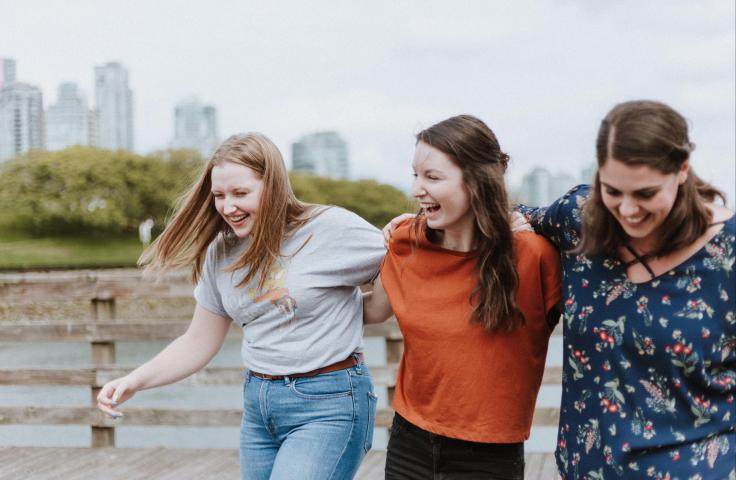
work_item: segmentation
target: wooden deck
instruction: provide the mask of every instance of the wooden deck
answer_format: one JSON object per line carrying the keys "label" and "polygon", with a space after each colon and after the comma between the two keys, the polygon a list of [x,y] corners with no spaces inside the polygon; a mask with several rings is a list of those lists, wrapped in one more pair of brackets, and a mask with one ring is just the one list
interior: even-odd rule
{"label": "wooden deck", "polygon": [[[103,448],[98,449],[82,448],[26,448],[10,447],[0,449],[0,480],[87,480],[97,478],[107,480],[224,480],[239,478],[238,452],[234,450],[147,449]],[[526,480],[552,480],[556,477],[553,454],[531,453],[526,456]],[[358,480],[382,480],[386,451],[374,450],[368,454],[357,475]]]}

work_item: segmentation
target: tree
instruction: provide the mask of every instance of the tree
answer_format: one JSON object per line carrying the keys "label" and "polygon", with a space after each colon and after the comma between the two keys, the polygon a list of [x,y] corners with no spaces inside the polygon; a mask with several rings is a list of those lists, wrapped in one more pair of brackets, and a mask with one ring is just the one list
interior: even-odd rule
{"label": "tree", "polygon": [[[177,199],[186,192],[201,170],[205,160],[194,150],[166,150],[143,156],[122,150],[114,151],[85,147],[74,147],[56,152],[33,152],[0,165],[0,225],[35,234],[116,234],[136,232],[139,224],[147,218],[153,218],[157,226],[163,226]],[[327,179],[310,175],[291,173],[291,182],[298,197],[307,202],[338,205],[355,212],[379,228],[395,216],[414,207],[404,194],[396,188],[369,180],[355,181]]]}
{"label": "tree", "polygon": [[114,151],[83,147],[73,147],[57,152],[32,152],[0,166],[0,204],[9,214],[5,215],[4,223],[13,228],[39,234],[90,233],[109,233],[113,234],[134,232],[141,221],[150,217],[161,224],[176,198],[192,180],[203,161],[188,154],[174,153],[168,161],[157,155],[144,157],[122,150]]}

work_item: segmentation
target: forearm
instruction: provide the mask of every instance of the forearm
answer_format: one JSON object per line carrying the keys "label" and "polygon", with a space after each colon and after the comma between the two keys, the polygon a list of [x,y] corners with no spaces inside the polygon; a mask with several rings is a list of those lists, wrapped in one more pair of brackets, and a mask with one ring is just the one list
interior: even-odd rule
{"label": "forearm", "polygon": [[201,369],[212,359],[219,349],[220,345],[211,345],[207,348],[206,342],[194,335],[186,333],[176,339],[163,350],[153,358],[131,372],[128,376],[138,390],[148,389],[173,383],[185,378]]}
{"label": "forearm", "polygon": [[196,372],[206,365],[216,354],[223,344],[231,323],[228,319],[210,312],[197,305],[191,323],[185,333],[170,344],[152,359],[130,373],[127,377],[133,383],[137,390],[151,388],[172,383],[182,379]]}
{"label": "forearm", "polygon": [[363,295],[363,314],[364,324],[380,323],[386,320],[393,315],[393,310],[387,297],[379,278],[374,285],[373,291]]}

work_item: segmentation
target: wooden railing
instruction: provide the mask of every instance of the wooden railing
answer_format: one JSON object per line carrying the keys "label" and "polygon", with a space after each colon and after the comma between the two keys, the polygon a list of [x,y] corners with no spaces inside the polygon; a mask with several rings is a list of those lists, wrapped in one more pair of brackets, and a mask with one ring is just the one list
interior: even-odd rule
{"label": "wooden railing", "polygon": [[[33,385],[88,386],[90,393],[90,405],[77,407],[0,407],[0,424],[67,425],[90,425],[92,447],[109,447],[115,445],[115,426],[122,421],[126,425],[238,426],[242,417],[240,409],[159,409],[126,407],[124,420],[114,421],[96,409],[96,397],[103,384],[128,372],[132,368],[116,364],[116,342],[172,340],[185,331],[193,304],[191,297],[192,287],[184,273],[171,273],[159,282],[142,278],[139,272],[132,270],[101,270],[45,273],[0,273],[0,342],[87,342],[91,345],[90,364],[83,368],[0,368],[0,385]],[[364,334],[369,337],[381,337],[386,343],[386,366],[370,366],[374,384],[387,388],[390,403],[403,344],[398,326],[393,320],[383,324],[366,326]],[[240,366],[227,367],[208,367],[180,383],[191,385],[234,385],[242,383],[244,369]],[[557,424],[558,408],[536,408],[534,419],[535,426],[553,426]],[[547,367],[542,383],[560,385],[560,367]],[[390,407],[377,411],[376,422],[377,427],[389,427],[393,413]],[[239,338],[242,332],[234,325],[229,333],[229,338]]]}

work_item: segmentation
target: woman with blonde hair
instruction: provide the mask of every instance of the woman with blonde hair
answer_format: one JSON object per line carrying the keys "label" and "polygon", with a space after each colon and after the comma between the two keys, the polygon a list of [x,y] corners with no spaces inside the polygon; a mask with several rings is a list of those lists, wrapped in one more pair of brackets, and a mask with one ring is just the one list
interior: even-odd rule
{"label": "woman with blonde hair", "polygon": [[98,397],[98,408],[114,417],[122,416],[117,406],[139,391],[175,382],[203,368],[221,348],[232,321],[243,328],[242,356],[246,369],[244,388],[244,411],[241,429],[241,479],[351,479],[372,442],[376,398],[369,373],[363,361],[361,285],[374,277],[384,253],[380,232],[358,216],[341,208],[304,204],[292,192],[284,163],[276,146],[262,134],[250,133],[231,136],[218,148],[160,236],[144,253],[139,262],[154,271],[190,266],[196,286],[194,293],[197,304],[189,329],[155,357],[127,375],[105,384]]}

